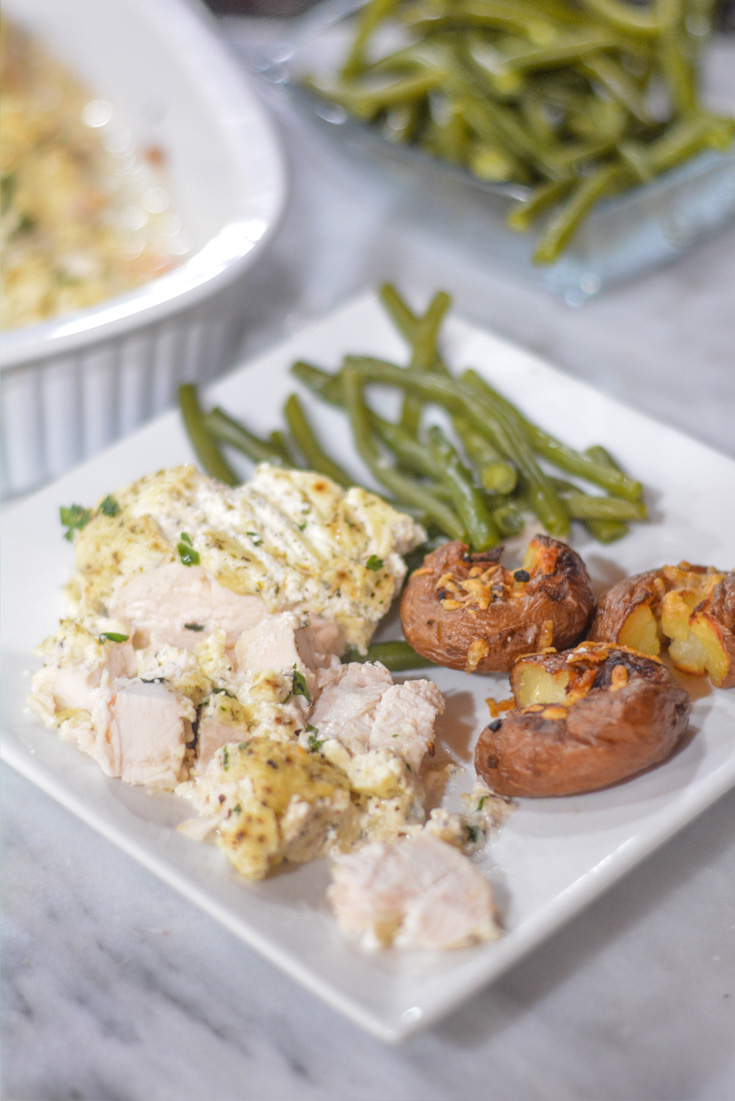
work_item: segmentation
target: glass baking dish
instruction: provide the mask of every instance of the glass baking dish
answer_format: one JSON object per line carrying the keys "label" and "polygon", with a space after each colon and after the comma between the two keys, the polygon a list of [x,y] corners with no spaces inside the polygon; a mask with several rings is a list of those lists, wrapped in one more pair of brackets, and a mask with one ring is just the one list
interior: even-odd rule
{"label": "glass baking dish", "polygon": [[340,153],[359,160],[365,170],[389,176],[399,195],[399,207],[408,217],[447,235],[460,246],[479,254],[497,269],[558,295],[570,305],[579,306],[602,290],[684,255],[735,217],[735,149],[725,154],[708,150],[646,184],[598,204],[586,218],[562,257],[552,265],[535,265],[531,259],[538,233],[532,229],[522,234],[508,227],[506,220],[511,207],[528,192],[524,186],[484,182],[467,171],[433,157],[418,148],[389,141],[368,124],[356,120],[341,107],[309,91],[301,82],[304,75],[323,77],[334,72],[344,58],[351,38],[353,17],[365,0],[325,0],[295,22],[287,39],[268,48],[255,64],[260,73],[286,96],[296,110],[330,136]]}

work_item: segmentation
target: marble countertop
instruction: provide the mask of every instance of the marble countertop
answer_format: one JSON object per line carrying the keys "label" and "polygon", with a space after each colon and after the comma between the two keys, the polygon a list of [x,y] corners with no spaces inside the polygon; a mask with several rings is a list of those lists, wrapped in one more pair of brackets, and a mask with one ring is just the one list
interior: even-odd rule
{"label": "marble countertop", "polygon": [[[339,1017],[248,949],[233,936],[10,769],[2,768],[4,956],[2,1096],[8,1099],[186,1101],[467,1101],[471,1099],[682,1099],[722,1101],[735,1095],[735,792],[731,792],[510,972],[427,1031],[394,1048],[382,1044]],[[452,289],[458,311],[542,354],[567,371],[735,457],[735,229],[729,229],[685,259],[574,310],[542,293],[506,280],[477,258],[462,254],[441,233],[399,219],[389,185],[337,155],[294,121],[285,106],[270,102],[288,155],[291,186],[289,209],[271,248],[252,272],[242,359],[259,351],[356,292],[389,278],[421,299],[440,286]],[[261,41],[278,36],[279,25],[234,18],[223,21],[223,31],[245,59]],[[725,50],[718,82],[735,105],[735,67]]]}

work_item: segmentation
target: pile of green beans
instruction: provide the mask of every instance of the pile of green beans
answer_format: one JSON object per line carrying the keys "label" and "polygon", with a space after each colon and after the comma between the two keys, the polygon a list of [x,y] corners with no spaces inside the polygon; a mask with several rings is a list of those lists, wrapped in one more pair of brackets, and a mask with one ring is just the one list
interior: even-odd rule
{"label": "pile of green beans", "polygon": [[351,46],[338,73],[327,79],[307,76],[302,83],[310,91],[333,102],[392,141],[415,146],[486,181],[522,187],[523,198],[509,211],[509,225],[523,232],[545,215],[533,256],[535,263],[552,264],[568,245],[584,218],[598,201],[644,183],[706,149],[728,150],[735,135],[734,121],[706,109],[700,98],[700,59],[718,0],[651,0],[642,6],[620,0],[370,0],[358,9]]}
{"label": "pile of green beans", "polygon": [[[440,353],[440,327],[451,301],[445,292],[436,293],[424,314],[416,314],[391,284],[380,288],[380,301],[410,348],[405,366],[367,355],[345,355],[336,373],[299,360],[292,367],[292,374],[315,398],[344,410],[349,420],[355,450],[391,503],[418,516],[433,538],[461,539],[475,552],[488,550],[523,530],[530,518],[536,518],[547,532],[562,539],[569,537],[572,520],[580,522],[597,539],[605,544],[626,535],[630,523],[647,519],[641,483],[628,476],[599,444],[578,452],[536,425],[474,370],[453,373]],[[275,430],[266,438],[258,437],[220,408],[203,410],[194,384],[180,388],[180,404],[185,426],[204,470],[230,485],[240,482],[223,449],[234,448],[254,461],[313,470],[348,488],[355,481],[323,447],[296,392],[289,395],[283,409],[286,431]],[[400,416],[395,420],[386,419],[370,404],[368,391],[373,387],[390,388],[401,396]],[[429,409],[440,409],[443,427],[430,417]],[[593,493],[568,478],[568,474],[591,485]]]}

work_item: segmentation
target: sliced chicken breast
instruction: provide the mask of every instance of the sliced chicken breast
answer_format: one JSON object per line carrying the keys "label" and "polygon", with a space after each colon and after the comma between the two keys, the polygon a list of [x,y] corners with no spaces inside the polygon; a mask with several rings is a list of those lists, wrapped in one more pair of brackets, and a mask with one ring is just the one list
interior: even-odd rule
{"label": "sliced chicken breast", "polygon": [[343,930],[361,937],[366,946],[399,946],[432,950],[464,947],[500,935],[491,888],[479,870],[458,850],[426,833],[421,833],[390,843],[371,843],[354,852],[336,857],[328,897]]}
{"label": "sliced chicken breast", "polygon": [[433,682],[426,680],[417,680],[393,685],[384,692],[377,706],[369,738],[370,749],[388,748],[397,754],[417,772],[427,752],[434,754],[434,727],[437,717],[443,713],[445,704],[442,694]]}
{"label": "sliced chicken breast", "polygon": [[115,688],[101,691],[92,711],[92,719],[96,733],[95,758],[108,776],[118,777],[131,784],[140,784],[154,788],[173,788],[182,778],[181,773],[187,742],[193,740],[191,721],[195,715],[195,708],[185,697],[159,683],[148,683],[136,679],[117,682]]}
{"label": "sliced chicken breast", "polygon": [[243,632],[250,629],[269,613],[259,596],[239,593],[221,586],[201,567],[172,562],[138,575],[125,583],[114,595],[110,603],[110,614],[130,624],[135,648],[167,645],[192,650],[204,633],[220,627],[225,630],[227,648],[233,647]]}

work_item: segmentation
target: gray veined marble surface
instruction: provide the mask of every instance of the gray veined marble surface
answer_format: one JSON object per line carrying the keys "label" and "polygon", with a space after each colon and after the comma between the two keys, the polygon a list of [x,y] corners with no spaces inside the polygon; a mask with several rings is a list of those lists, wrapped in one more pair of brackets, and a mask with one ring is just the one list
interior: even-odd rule
{"label": "gray veined marble surface", "polygon": [[[482,1101],[623,1101],[727,1101],[735,1095],[735,791],[731,792],[532,955],[433,1029],[396,1048],[383,1046],[320,1004],[203,914],[16,774],[2,769],[3,909],[2,1096],[7,1099],[114,1101]],[[504,279],[428,231],[395,221],[389,187],[329,153],[281,107],[273,107],[288,155],[292,186],[289,210],[272,248],[252,273],[243,359],[358,291],[388,277],[420,298],[441,286],[453,290],[458,311],[532,348],[572,373],[735,456],[735,230],[726,231],[683,261],[608,294],[578,311]],[[222,28],[243,55],[279,32],[278,25],[232,18]],[[723,49],[716,75],[718,90],[735,105],[735,57]]]}

